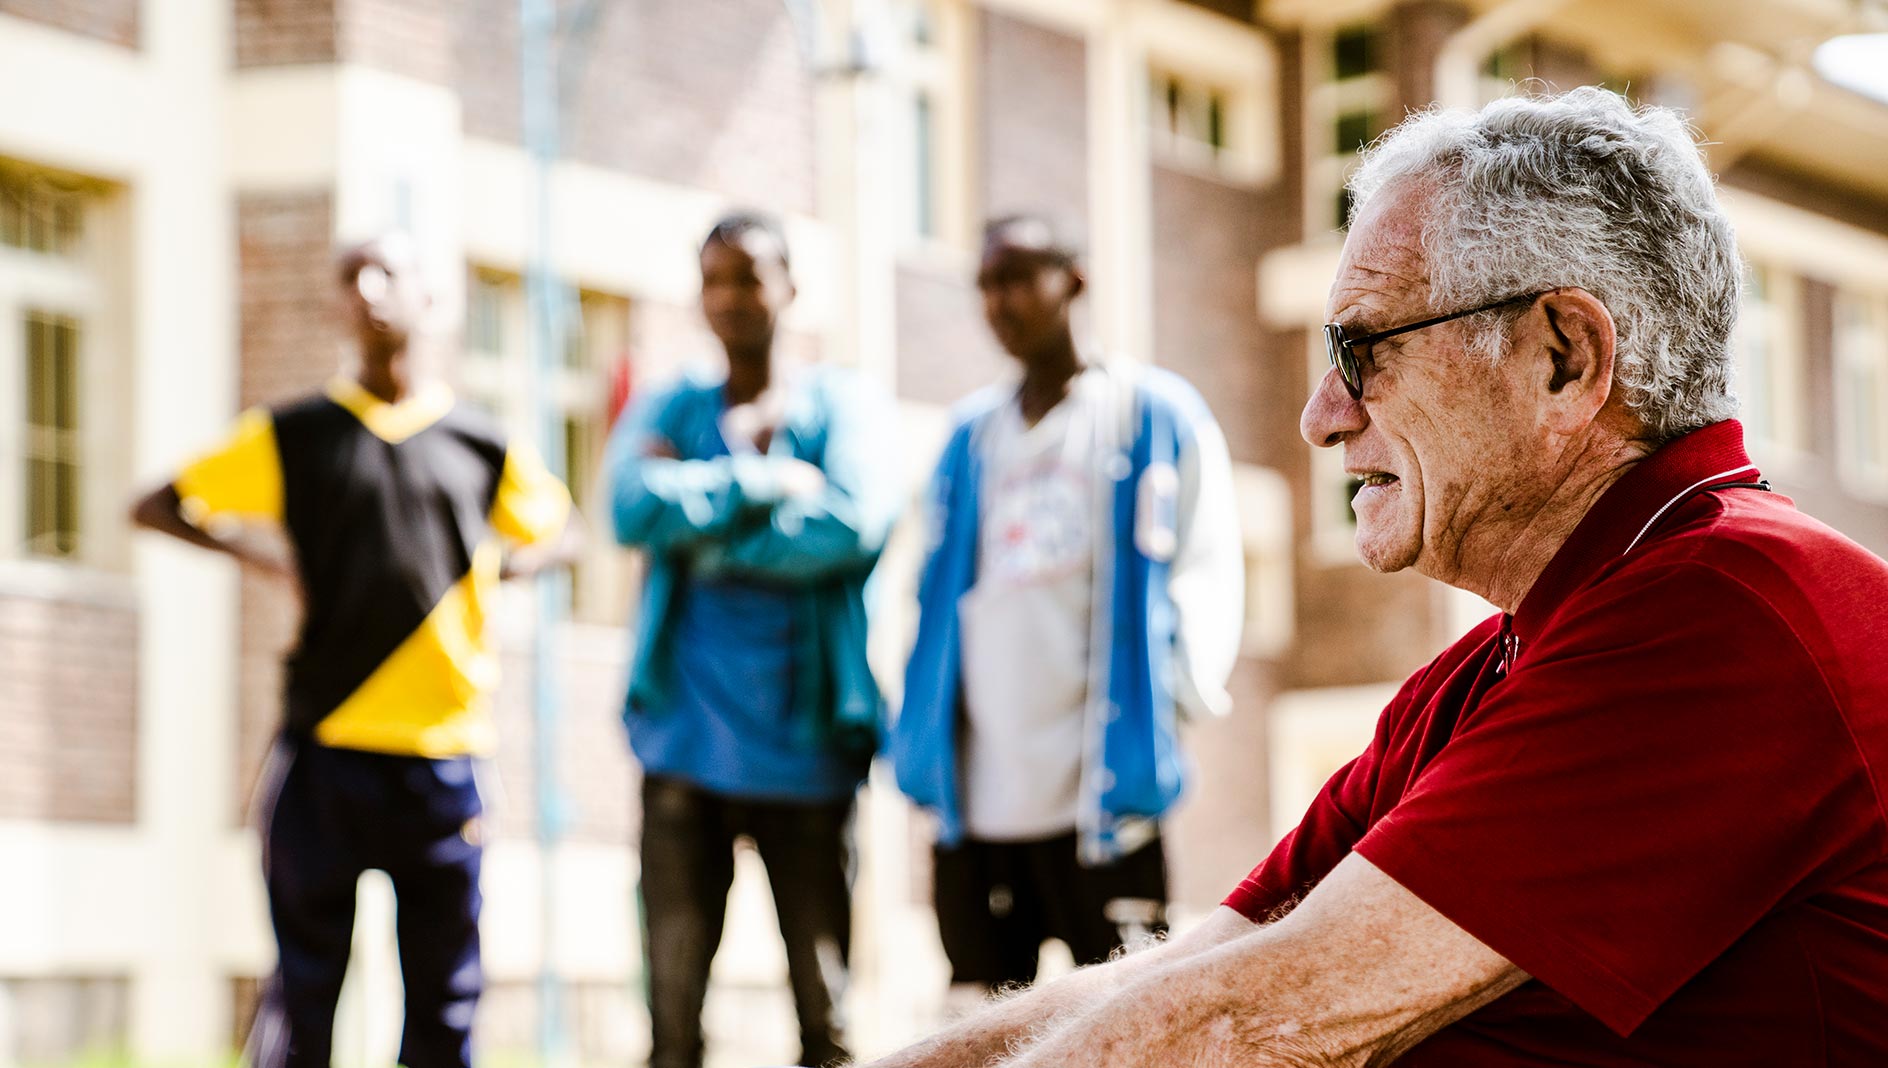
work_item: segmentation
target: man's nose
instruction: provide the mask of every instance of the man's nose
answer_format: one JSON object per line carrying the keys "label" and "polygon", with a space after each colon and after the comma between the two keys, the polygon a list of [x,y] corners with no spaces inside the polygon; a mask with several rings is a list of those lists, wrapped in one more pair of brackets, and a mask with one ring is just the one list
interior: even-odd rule
{"label": "man's nose", "polygon": [[1367,414],[1361,401],[1351,397],[1336,369],[1330,367],[1316,383],[1301,415],[1300,431],[1305,440],[1315,447],[1330,447],[1341,443],[1346,436],[1361,431],[1367,423]]}

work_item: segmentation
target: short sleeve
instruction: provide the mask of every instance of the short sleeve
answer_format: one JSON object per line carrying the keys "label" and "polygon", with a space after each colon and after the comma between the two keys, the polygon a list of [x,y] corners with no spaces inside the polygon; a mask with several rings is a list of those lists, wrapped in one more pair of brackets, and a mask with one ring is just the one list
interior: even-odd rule
{"label": "short sleeve", "polygon": [[243,412],[228,438],[217,448],[187,464],[172,481],[186,519],[197,525],[221,519],[281,521],[283,512],[282,477],[272,418],[267,410],[258,408]]}
{"label": "short sleeve", "polygon": [[1422,684],[1435,665],[1457,654],[1463,646],[1472,647],[1485,635],[1485,628],[1478,628],[1440,658],[1409,676],[1378,718],[1372,741],[1365,751],[1333,773],[1309,805],[1299,822],[1222,902],[1256,923],[1271,922],[1290,909],[1354,849],[1378,806],[1379,780],[1395,733],[1409,729],[1403,722],[1417,703]]}
{"label": "short sleeve", "polygon": [[508,447],[491,515],[492,526],[500,535],[517,544],[531,544],[553,537],[564,528],[572,506],[569,491],[547,468],[534,449],[514,441]]}
{"label": "short sleeve", "polygon": [[1375,746],[1337,771],[1326,783],[1295,828],[1279,841],[1270,854],[1222,902],[1256,923],[1269,922],[1291,908],[1347,855],[1364,832],[1362,821],[1352,813],[1362,801],[1366,810],[1377,759]]}
{"label": "short sleeve", "polygon": [[1781,903],[1815,893],[1872,861],[1882,850],[1880,817],[1864,763],[1812,658],[1783,617],[1735,578],[1700,563],[1680,563],[1619,573],[1574,596],[1534,648],[1523,647],[1511,676],[1494,687],[1400,800],[1358,843],[1355,850],[1452,922],[1622,1035],[1630,1034],[1648,1015]]}

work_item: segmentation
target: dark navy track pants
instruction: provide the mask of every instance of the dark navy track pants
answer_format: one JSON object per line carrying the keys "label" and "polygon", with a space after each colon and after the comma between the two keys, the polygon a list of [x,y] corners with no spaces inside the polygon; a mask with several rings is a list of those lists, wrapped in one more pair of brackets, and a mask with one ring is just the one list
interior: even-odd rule
{"label": "dark navy track pants", "polygon": [[396,896],[399,959],[405,988],[405,1025],[398,1062],[406,1068],[469,1068],[471,1020],[482,985],[478,924],[482,851],[478,823],[482,808],[470,758],[432,759],[370,753],[299,742],[284,744],[285,766],[272,803],[263,812],[265,882],[280,956],[277,974],[265,992],[248,1053],[256,1068],[330,1068],[334,1014],[349,956],[359,876],[371,868],[388,873]]}

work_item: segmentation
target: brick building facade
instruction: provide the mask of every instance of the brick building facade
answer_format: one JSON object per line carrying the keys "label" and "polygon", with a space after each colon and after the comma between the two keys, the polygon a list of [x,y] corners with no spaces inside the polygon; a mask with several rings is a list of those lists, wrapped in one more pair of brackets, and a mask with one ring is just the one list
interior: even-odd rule
{"label": "brick building facade", "polygon": [[[1888,109],[1807,74],[1799,44],[1863,26],[1815,0],[1655,0],[1629,25],[1608,4],[1424,0],[885,0],[828,5],[815,56],[779,0],[606,0],[564,54],[563,152],[553,174],[553,269],[568,286],[571,354],[554,386],[580,502],[592,498],[610,380],[623,364],[642,388],[713,352],[694,310],[694,242],[725,207],[753,205],[786,217],[801,289],[788,343],[879,377],[900,401],[914,492],[953,400],[1007,370],[981,323],[971,273],[981,218],[1043,209],[1090,252],[1085,331],[1115,358],[1156,361],[1198,383],[1225,429],[1238,470],[1253,595],[1233,718],[1192,728],[1199,787],[1173,824],[1177,898],[1197,915],[1290,823],[1307,791],[1354,750],[1389,688],[1462,629],[1479,604],[1414,575],[1372,575],[1353,559],[1344,473],[1297,438],[1297,412],[1323,357],[1314,340],[1338,246],[1342,179],[1358,145],[1430,100],[1471,105],[1531,77],[1563,87],[1594,81],[1695,109],[1757,276],[1740,343],[1759,460],[1804,507],[1881,553],[1888,539],[1888,177]],[[119,517],[129,492],[213,439],[235,410],[313,389],[336,369],[338,338],[324,301],[333,244],[398,225],[421,240],[460,392],[523,432],[526,157],[520,147],[517,5],[509,0],[199,0],[186,4],[0,0],[0,96],[49,102],[0,116],[0,316],[0,371],[51,399],[19,413],[38,452],[1,450],[0,531],[0,868],[45,874],[0,894],[0,1064],[113,1046],[154,1061],[199,1061],[232,1042],[270,957],[245,814],[278,717],[279,658],[293,636],[294,598],[277,584],[126,533]],[[543,942],[550,941],[581,1055],[619,1063],[638,1051],[633,775],[617,719],[634,564],[597,545],[554,644],[563,693],[556,760],[568,821],[556,856],[558,929],[541,933],[528,597],[508,593],[496,835],[488,876],[487,1050],[529,1047]],[[879,783],[865,812],[858,1004],[864,1046],[894,1043],[937,1012],[937,951],[925,903],[924,826]],[[744,867],[709,1026],[750,1063],[784,1057],[750,1021],[789,1019],[754,874]],[[370,1062],[390,1034],[386,892],[369,883],[343,1042]],[[895,675],[916,548],[908,530],[890,555],[880,665]]]}

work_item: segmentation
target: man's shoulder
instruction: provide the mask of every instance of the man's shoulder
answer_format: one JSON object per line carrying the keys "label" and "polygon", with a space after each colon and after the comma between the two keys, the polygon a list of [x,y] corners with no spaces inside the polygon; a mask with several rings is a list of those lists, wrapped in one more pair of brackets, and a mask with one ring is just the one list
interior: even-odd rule
{"label": "man's shoulder", "polygon": [[435,426],[449,431],[457,438],[488,454],[494,453],[501,459],[508,450],[510,436],[493,413],[481,406],[456,399]]}
{"label": "man's shoulder", "polygon": [[1006,381],[983,387],[960,399],[951,406],[949,416],[954,435],[966,433],[1015,397],[1017,388],[1015,383]]}
{"label": "man's shoulder", "polygon": [[1704,495],[1675,517],[1670,529],[1627,555],[1617,570],[1625,574],[1663,569],[1691,587],[1736,586],[1763,602],[1794,624],[1835,613],[1864,610],[1888,641],[1888,613],[1878,610],[1888,602],[1888,562],[1833,528],[1795,508],[1791,500],[1778,494],[1740,488]]}
{"label": "man's shoulder", "polygon": [[642,412],[662,424],[678,409],[717,406],[727,376],[705,366],[688,365],[634,394],[629,402],[632,410]]}
{"label": "man's shoulder", "polygon": [[358,425],[358,420],[325,391],[315,391],[264,407],[279,443],[282,447],[293,448],[298,440],[311,434],[321,436],[341,432]]}

